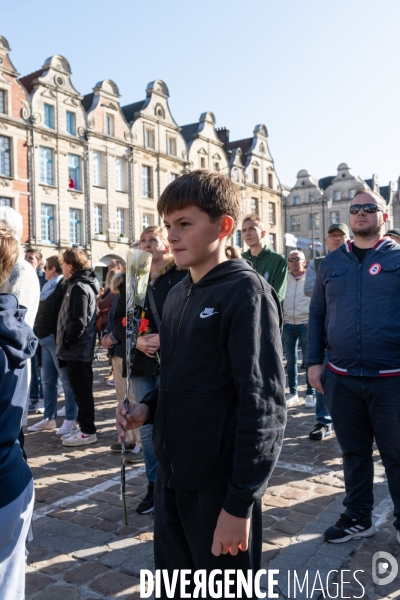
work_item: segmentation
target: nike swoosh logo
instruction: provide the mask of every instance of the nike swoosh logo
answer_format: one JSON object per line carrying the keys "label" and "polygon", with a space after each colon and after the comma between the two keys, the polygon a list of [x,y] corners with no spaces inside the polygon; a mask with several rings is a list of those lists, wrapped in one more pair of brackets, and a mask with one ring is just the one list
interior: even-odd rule
{"label": "nike swoosh logo", "polygon": [[201,313],[200,314],[200,318],[206,318],[212,316],[219,313],[216,312],[205,314],[203,312]]}

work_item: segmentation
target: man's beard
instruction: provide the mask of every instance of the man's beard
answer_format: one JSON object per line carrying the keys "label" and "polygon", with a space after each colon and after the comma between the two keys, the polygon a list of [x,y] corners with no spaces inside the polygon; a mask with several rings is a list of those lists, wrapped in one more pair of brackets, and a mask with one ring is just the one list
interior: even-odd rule
{"label": "man's beard", "polygon": [[361,228],[358,232],[356,223],[352,228],[352,232],[358,236],[361,237],[370,237],[380,233],[381,231],[381,225],[371,225],[365,228]]}

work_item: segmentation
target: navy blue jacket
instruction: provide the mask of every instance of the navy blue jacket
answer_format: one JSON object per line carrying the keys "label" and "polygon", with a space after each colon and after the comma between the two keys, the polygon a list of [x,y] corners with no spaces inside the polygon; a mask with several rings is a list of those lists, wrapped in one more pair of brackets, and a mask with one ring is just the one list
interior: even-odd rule
{"label": "navy blue jacket", "polygon": [[25,316],[28,309],[19,306],[17,298],[12,294],[0,294],[0,461],[0,508],[6,506],[18,497],[30,482],[32,474],[25,460],[18,439],[28,390],[27,377],[27,360],[34,355],[37,345],[37,340],[32,330],[25,322]]}
{"label": "navy blue jacket", "polygon": [[325,348],[327,352],[328,367],[336,373],[346,375],[375,377],[400,375],[400,246],[391,239],[385,239],[380,241],[369,251],[361,264],[353,253],[350,241],[326,256],[320,265],[315,284],[310,309],[308,328],[308,365],[323,364]]}

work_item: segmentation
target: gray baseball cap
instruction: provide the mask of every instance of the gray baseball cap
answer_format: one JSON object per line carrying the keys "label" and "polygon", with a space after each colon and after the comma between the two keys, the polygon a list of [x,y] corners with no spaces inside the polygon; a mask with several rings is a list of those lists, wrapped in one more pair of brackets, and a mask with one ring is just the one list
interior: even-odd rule
{"label": "gray baseball cap", "polygon": [[350,237],[350,234],[349,229],[347,225],[343,223],[337,223],[331,225],[328,230],[328,234],[335,230],[339,230],[343,232],[347,237]]}

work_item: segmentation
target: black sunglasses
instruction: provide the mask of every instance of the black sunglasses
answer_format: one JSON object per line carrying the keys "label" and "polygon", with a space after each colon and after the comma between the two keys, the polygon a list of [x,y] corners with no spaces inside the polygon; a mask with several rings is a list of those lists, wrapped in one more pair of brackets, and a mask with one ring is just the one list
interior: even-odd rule
{"label": "black sunglasses", "polygon": [[358,214],[358,213],[362,208],[365,213],[371,214],[375,213],[378,211],[384,212],[383,211],[377,204],[371,203],[368,203],[364,204],[354,204],[349,207],[350,214]]}
{"label": "black sunglasses", "polygon": [[303,260],[299,257],[294,257],[296,258],[288,258],[288,262],[300,262],[298,261]]}

